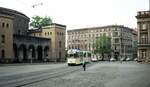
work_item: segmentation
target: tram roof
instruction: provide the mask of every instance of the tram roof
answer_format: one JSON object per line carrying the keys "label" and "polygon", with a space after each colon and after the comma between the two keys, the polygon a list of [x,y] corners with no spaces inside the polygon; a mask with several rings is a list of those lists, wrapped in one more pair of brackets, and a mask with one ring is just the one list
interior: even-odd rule
{"label": "tram roof", "polygon": [[69,49],[67,53],[69,54],[73,54],[81,52],[80,50],[76,49]]}

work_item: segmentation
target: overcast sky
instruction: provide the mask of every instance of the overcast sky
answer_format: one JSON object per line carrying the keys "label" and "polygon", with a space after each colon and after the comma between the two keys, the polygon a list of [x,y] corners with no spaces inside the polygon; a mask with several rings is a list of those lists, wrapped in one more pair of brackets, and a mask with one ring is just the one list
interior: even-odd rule
{"label": "overcast sky", "polygon": [[[62,24],[67,25],[67,29],[73,29],[87,27],[92,27],[109,25],[116,24],[120,25],[124,25],[128,27],[134,28],[137,26],[136,23],[136,19],[135,17],[138,11],[148,10],[149,6],[149,0],[0,0],[0,6],[16,10],[22,12],[31,18],[32,16],[36,15],[45,16],[49,16],[52,18],[53,22]],[[43,3],[43,5],[39,5],[34,8],[31,6],[39,3]]]}

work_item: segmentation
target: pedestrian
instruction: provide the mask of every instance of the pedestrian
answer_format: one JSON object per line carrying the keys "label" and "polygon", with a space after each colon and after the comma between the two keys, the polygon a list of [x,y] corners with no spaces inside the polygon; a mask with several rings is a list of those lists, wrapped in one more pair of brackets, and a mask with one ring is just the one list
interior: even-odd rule
{"label": "pedestrian", "polygon": [[86,63],[84,61],[83,66],[84,71],[86,71]]}

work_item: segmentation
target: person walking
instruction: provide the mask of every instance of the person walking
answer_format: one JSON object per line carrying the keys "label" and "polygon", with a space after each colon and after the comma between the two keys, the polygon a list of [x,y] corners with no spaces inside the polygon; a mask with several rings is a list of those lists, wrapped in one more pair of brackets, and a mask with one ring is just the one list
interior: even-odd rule
{"label": "person walking", "polygon": [[86,71],[86,63],[84,61],[83,66],[84,71]]}

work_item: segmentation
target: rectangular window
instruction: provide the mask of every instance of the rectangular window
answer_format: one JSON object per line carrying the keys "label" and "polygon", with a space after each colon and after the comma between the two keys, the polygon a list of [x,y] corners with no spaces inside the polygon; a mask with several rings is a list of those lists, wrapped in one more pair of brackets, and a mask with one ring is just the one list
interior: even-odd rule
{"label": "rectangular window", "polygon": [[89,36],[90,37],[91,37],[90,33]]}
{"label": "rectangular window", "polygon": [[119,43],[119,39],[117,37],[115,40],[114,38],[114,43]]}
{"label": "rectangular window", "polygon": [[148,35],[146,34],[142,34],[140,37],[140,43],[143,44],[147,44],[148,42]]}
{"label": "rectangular window", "polygon": [[113,37],[117,37],[118,36],[118,32],[113,32]]}
{"label": "rectangular window", "polygon": [[142,30],[146,30],[147,29],[147,25],[146,24],[142,24]]}
{"label": "rectangular window", "polygon": [[146,51],[143,50],[141,53],[141,56],[142,58],[146,58]]}

